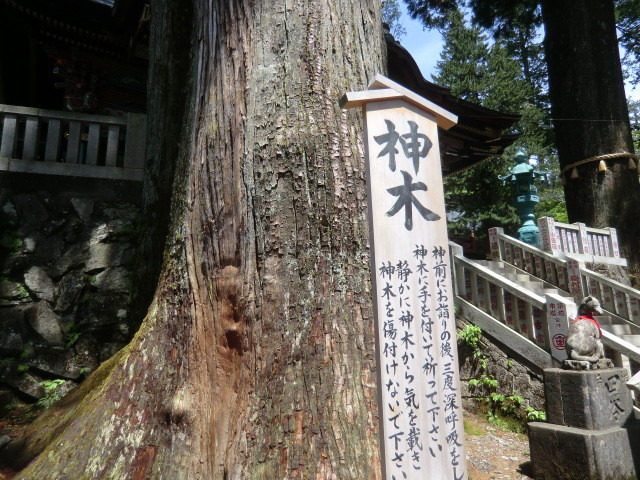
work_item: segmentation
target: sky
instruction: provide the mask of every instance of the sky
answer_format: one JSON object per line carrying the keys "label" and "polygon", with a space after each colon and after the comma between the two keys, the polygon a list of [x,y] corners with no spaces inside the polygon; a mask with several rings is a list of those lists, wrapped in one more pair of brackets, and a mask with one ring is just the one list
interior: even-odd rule
{"label": "sky", "polygon": [[[434,29],[424,30],[421,23],[417,20],[413,20],[408,14],[404,2],[398,2],[402,15],[401,22],[407,33],[399,40],[403,47],[409,51],[415,60],[426,80],[432,81],[432,76],[435,72],[436,63],[440,59],[440,55],[443,45],[443,39],[440,33]],[[636,101],[640,101],[640,89],[634,87],[625,81],[626,96]],[[621,56],[624,54],[624,50],[620,52]]]}
{"label": "sky", "polygon": [[401,45],[408,50],[414,58],[426,80],[432,81],[431,75],[435,73],[435,68],[436,64],[439,59],[443,44],[443,40],[441,34],[434,29],[424,30],[421,23],[417,20],[412,20],[408,14],[404,2],[398,2],[402,15],[401,22],[407,33],[400,40]]}

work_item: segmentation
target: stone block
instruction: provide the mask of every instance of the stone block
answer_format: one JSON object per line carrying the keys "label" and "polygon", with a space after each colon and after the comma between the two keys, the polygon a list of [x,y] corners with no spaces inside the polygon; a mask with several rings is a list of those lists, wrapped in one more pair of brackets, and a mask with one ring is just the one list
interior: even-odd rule
{"label": "stone block", "polygon": [[58,290],[57,301],[54,309],[59,312],[63,312],[73,305],[79,297],[85,285],[85,276],[81,270],[75,270],[66,274],[58,284]]}
{"label": "stone block", "polygon": [[38,380],[28,373],[25,373],[14,378],[10,378],[8,382],[10,386],[16,389],[23,394],[36,400],[42,398],[44,395],[44,389]]}
{"label": "stone block", "polygon": [[5,356],[10,356],[19,355],[22,351],[24,347],[24,338],[26,335],[26,330],[24,320],[24,311],[20,308],[12,307],[14,308],[0,308],[0,355]]}
{"label": "stone block", "polygon": [[87,245],[83,243],[79,243],[71,246],[65,252],[55,263],[50,273],[54,277],[60,277],[70,269],[83,264],[87,260],[88,249]]}
{"label": "stone block", "polygon": [[39,298],[47,301],[53,303],[55,295],[55,286],[52,281],[43,269],[37,266],[33,266],[24,274],[25,285]]}
{"label": "stone block", "polygon": [[86,272],[122,265],[123,256],[125,251],[128,247],[128,245],[123,243],[97,243],[89,246],[89,257],[86,263],[85,270]]}
{"label": "stone block", "polygon": [[14,195],[12,199],[17,211],[18,217],[23,224],[35,227],[36,228],[41,225],[49,219],[49,216],[44,206],[36,194],[30,193]]}
{"label": "stone block", "polygon": [[92,281],[92,285],[98,289],[108,291],[127,293],[129,289],[129,284],[130,274],[124,267],[117,267],[115,268],[108,268],[101,272],[95,275],[95,279]]}
{"label": "stone block", "polygon": [[2,206],[2,217],[5,222],[11,226],[16,225],[18,220],[17,213],[15,207],[11,201],[7,200]]}
{"label": "stone block", "polygon": [[0,297],[6,299],[18,299],[21,297],[20,284],[16,282],[8,280],[2,280],[0,283]]}
{"label": "stone block", "polygon": [[37,244],[36,251],[36,256],[45,264],[57,262],[60,258],[64,249],[65,245],[64,239],[61,233],[56,234],[45,238],[37,234],[34,234]]}
{"label": "stone block", "polygon": [[70,200],[72,205],[79,217],[84,223],[88,223],[90,219],[93,212],[94,204],[92,200],[84,198],[73,198]]}
{"label": "stone block", "polygon": [[45,347],[40,346],[33,349],[31,357],[25,361],[29,366],[31,371],[43,374],[48,377],[52,376],[75,380],[81,376],[81,367],[78,361],[77,356],[72,349],[67,349],[63,347],[58,348],[45,346]]}
{"label": "stone block", "polygon": [[60,319],[53,311],[46,301],[41,301],[27,311],[27,318],[29,323],[35,332],[48,343],[54,345],[64,345],[64,336],[62,328],[60,324]]}
{"label": "stone block", "polygon": [[640,442],[634,441],[640,433],[636,425],[625,428],[617,427],[601,430],[587,430],[532,421],[529,425],[529,440],[535,480],[628,480],[637,479]]}
{"label": "stone block", "polygon": [[545,370],[545,392],[548,421],[554,424],[591,430],[606,429],[623,425],[629,420],[633,413],[632,397],[625,383],[628,379],[627,369],[619,368],[583,371],[576,371],[553,368]]}
{"label": "stone block", "polygon": [[82,332],[105,329],[105,326],[109,331],[121,322],[118,316],[119,310],[127,306],[127,295],[110,292],[95,292],[90,294],[87,300],[79,304],[78,311],[76,317],[76,322]]}

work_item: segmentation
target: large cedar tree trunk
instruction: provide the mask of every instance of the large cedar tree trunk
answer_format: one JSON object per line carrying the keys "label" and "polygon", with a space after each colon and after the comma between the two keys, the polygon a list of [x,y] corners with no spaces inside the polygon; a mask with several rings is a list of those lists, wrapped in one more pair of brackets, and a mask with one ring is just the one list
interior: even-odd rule
{"label": "large cedar tree trunk", "polygon": [[[147,317],[130,345],[98,369],[82,386],[35,422],[21,440],[4,450],[22,470],[17,479],[124,479],[380,479],[378,445],[373,322],[371,308],[364,165],[360,114],[340,111],[336,101],[347,90],[361,89],[384,64],[379,0],[203,1],[166,0],[153,3],[149,109],[151,126],[145,220],[147,226],[161,223],[168,208],[171,220],[162,255],[163,265]],[[157,224],[143,243],[142,255],[159,259],[164,229]]]}
{"label": "large cedar tree trunk", "polygon": [[[617,43],[613,0],[542,0],[542,7],[545,29],[545,47],[549,70],[549,85],[556,140],[561,168],[578,161],[603,154],[633,152],[633,147]],[[637,266],[640,262],[638,239],[640,235],[640,223],[637,211],[640,200],[640,189],[637,170],[629,170],[627,157],[606,161],[609,170],[599,174],[597,162],[578,167],[579,179],[570,179],[568,174],[565,189],[566,206],[570,220],[597,227],[616,227],[624,255],[629,256]]]}

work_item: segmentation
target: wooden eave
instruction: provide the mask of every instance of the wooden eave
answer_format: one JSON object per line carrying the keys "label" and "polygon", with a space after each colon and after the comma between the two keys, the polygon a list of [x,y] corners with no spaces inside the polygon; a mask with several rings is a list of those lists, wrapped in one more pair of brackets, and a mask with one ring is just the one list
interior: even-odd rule
{"label": "wooden eave", "polygon": [[27,25],[36,35],[51,42],[68,45],[108,57],[126,58],[130,54],[132,37],[136,34],[141,14],[145,4],[144,0],[115,1],[114,8],[87,0],[0,0],[0,15],[10,16]]}
{"label": "wooden eave", "polygon": [[451,94],[449,89],[437,85],[424,79],[414,59],[391,35],[386,34],[387,49],[388,77],[401,85],[458,116],[458,123],[447,130],[439,128],[440,149],[444,176],[464,170],[489,158],[502,154],[503,150],[516,141],[519,135],[507,133],[520,118],[520,116],[501,112],[480,106],[456,97]]}

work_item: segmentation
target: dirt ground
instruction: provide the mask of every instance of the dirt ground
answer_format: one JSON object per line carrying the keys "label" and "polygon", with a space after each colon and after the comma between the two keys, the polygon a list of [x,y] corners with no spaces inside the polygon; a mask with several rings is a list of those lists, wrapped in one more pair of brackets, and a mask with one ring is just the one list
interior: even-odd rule
{"label": "dirt ground", "polygon": [[528,439],[526,434],[507,432],[489,423],[483,416],[464,411],[465,425],[465,434],[469,480],[525,480],[533,478]]}
{"label": "dirt ground", "polygon": [[[525,480],[533,478],[530,460],[528,439],[526,435],[504,431],[488,422],[484,416],[464,411],[467,460],[467,465],[469,473],[469,480]],[[23,422],[17,423],[13,417],[13,421],[6,420],[0,421],[0,436],[5,435],[15,438],[27,424]],[[11,480],[17,473],[8,468],[0,467],[0,480]]]}

